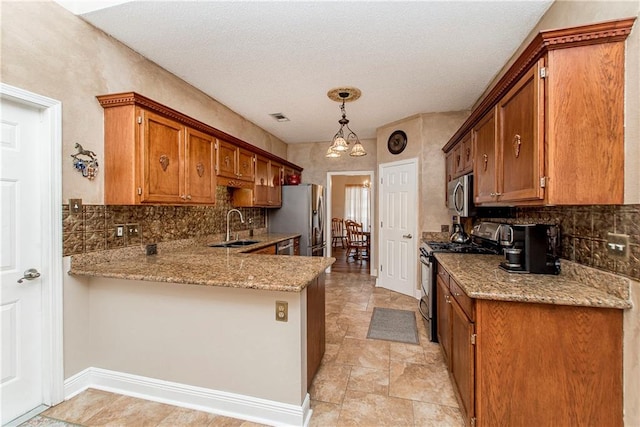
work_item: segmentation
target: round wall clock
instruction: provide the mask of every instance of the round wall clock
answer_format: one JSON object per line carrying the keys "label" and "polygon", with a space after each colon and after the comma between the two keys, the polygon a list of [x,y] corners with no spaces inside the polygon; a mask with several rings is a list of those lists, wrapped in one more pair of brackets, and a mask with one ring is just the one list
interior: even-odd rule
{"label": "round wall clock", "polygon": [[406,148],[407,142],[407,137],[406,133],[401,130],[395,130],[390,136],[388,140],[388,149],[390,153],[395,154],[399,154]]}

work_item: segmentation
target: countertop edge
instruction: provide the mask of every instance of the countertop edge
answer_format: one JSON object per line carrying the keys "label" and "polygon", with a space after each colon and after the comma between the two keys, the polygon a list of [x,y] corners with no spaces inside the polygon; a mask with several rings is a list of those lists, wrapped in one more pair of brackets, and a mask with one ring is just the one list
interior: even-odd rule
{"label": "countertop edge", "polygon": [[[531,291],[531,296],[510,292],[506,288],[504,291],[498,290],[479,290],[473,288],[483,284],[473,286],[468,283],[469,278],[461,277],[457,274],[456,269],[451,260],[458,259],[453,257],[470,257],[466,254],[436,253],[435,258],[449,273],[456,282],[469,297],[474,299],[559,305],[619,309],[629,309],[634,307],[630,299],[626,299],[578,279],[582,277],[565,274],[560,281],[559,276],[543,275],[516,275],[507,276],[513,284],[513,279],[521,278],[523,279],[535,277],[547,280],[552,284],[554,280],[558,280],[558,287],[565,287],[574,286],[578,289],[584,286],[585,294],[590,294],[595,297],[579,295],[564,296],[560,293],[556,295],[552,294],[548,289],[541,289],[535,285],[523,284],[516,284],[512,286],[528,286]],[[495,268],[491,270],[486,269],[482,271],[486,276],[476,279],[486,283],[492,282],[491,274],[495,274]],[[629,295],[628,288],[631,279],[618,276],[622,282],[627,284],[627,289],[622,291],[622,295]],[[572,275],[575,269],[586,268],[593,275],[592,268],[576,264],[571,266]],[[601,272],[605,278],[611,273]],[[595,277],[592,281],[606,280]],[[490,255],[478,255],[482,257],[491,257]],[[487,260],[490,258],[480,258],[480,260]],[[492,256],[491,260],[498,259]],[[498,283],[495,279],[492,283]],[[536,296],[535,291],[540,292]],[[508,275],[505,271],[503,274]]]}

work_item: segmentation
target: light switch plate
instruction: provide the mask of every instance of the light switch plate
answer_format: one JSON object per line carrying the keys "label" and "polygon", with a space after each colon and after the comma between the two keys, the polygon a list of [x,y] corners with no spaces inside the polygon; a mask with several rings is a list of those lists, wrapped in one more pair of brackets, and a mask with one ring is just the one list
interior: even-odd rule
{"label": "light switch plate", "polygon": [[81,213],[82,211],[82,199],[69,199],[69,208],[71,213],[76,214]]}

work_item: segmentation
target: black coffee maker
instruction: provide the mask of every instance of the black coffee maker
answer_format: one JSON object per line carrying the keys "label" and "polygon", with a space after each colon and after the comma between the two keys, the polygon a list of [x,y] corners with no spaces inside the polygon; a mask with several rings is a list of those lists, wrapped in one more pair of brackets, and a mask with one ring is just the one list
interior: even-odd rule
{"label": "black coffee maker", "polygon": [[505,254],[506,260],[500,263],[500,267],[508,272],[521,273],[546,274],[560,274],[560,263],[559,259],[560,249],[560,231],[558,225],[534,224],[528,224],[526,225],[512,225],[512,243],[509,248],[505,248]]}

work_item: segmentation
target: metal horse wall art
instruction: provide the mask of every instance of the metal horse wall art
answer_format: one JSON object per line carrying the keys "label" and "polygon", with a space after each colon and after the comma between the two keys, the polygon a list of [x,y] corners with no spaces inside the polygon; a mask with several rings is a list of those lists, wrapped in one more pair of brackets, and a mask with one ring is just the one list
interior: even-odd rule
{"label": "metal horse wall art", "polygon": [[71,155],[75,169],[82,173],[82,176],[90,180],[94,179],[97,173],[99,165],[97,160],[96,153],[90,150],[85,150],[80,143],[76,143],[75,147],[78,152]]}

